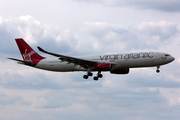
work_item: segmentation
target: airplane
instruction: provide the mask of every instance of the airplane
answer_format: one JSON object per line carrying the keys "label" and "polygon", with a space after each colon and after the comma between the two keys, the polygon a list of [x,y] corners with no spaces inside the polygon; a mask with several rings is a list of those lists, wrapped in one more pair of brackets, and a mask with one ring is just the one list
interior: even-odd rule
{"label": "airplane", "polygon": [[97,75],[93,77],[94,80],[98,80],[98,79],[103,77],[102,72],[108,71],[112,74],[128,74],[130,70],[130,68],[149,67],[157,67],[157,68],[156,72],[159,73],[160,71],[159,69],[161,65],[163,65],[167,64],[171,62],[176,59],[174,57],[167,53],[159,52],[142,52],[136,53],[116,54],[104,55],[94,56],[74,57],[58,54],[46,51],[40,47],[38,45],[38,50],[44,53],[57,57],[57,58],[46,59],[46,58],[41,56],[32,49],[23,39],[24,38],[17,38],[15,40],[22,56],[23,60],[21,60],[13,58],[8,58],[8,59],[17,61],[17,63],[41,69],[50,71],[63,72],[84,71],[88,72],[82,77],[87,80],[89,76],[93,76],[93,72],[97,72]]}

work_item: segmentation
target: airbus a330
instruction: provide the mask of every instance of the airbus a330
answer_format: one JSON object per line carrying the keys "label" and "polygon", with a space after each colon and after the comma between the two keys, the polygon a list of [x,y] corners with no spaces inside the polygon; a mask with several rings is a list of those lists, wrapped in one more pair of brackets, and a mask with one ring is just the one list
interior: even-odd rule
{"label": "airbus a330", "polygon": [[130,68],[151,67],[157,67],[157,68],[156,72],[159,73],[160,71],[159,69],[161,65],[164,65],[169,63],[173,61],[175,58],[171,56],[171,55],[167,53],[157,52],[145,52],[135,53],[119,54],[103,55],[95,56],[77,57],[73,57],[54,53],[46,51],[40,47],[37,47],[41,52],[57,57],[53,59],[46,59],[45,57],[41,56],[37,53],[21,38],[20,38],[15,39],[15,40],[22,56],[23,60],[21,60],[13,58],[7,58],[13,60],[14,60],[21,64],[45,70],[61,72],[83,71],[84,71],[88,72],[82,77],[87,80],[89,76],[93,76],[93,72],[97,72],[97,75],[93,77],[94,80],[98,80],[98,79],[103,77],[102,73],[100,72],[108,71],[112,74],[128,74],[130,70]]}

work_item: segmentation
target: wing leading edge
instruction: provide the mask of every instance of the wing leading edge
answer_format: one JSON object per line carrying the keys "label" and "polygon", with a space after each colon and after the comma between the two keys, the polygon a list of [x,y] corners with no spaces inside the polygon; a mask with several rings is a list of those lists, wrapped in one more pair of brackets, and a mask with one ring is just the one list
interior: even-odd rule
{"label": "wing leading edge", "polygon": [[38,45],[37,49],[38,47],[38,50],[44,53],[57,57],[59,57],[59,60],[63,61],[67,61],[69,63],[73,63],[75,65],[79,65],[84,68],[87,69],[94,66],[95,65],[99,64],[101,62],[90,60],[84,59],[73,57],[62,55],[54,53],[53,53],[46,51],[40,47]]}

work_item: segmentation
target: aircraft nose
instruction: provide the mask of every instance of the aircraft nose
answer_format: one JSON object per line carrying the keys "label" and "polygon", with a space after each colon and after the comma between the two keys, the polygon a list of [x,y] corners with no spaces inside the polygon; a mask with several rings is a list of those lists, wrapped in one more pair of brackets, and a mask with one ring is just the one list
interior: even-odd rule
{"label": "aircraft nose", "polygon": [[173,57],[171,57],[171,60],[174,61],[176,59]]}

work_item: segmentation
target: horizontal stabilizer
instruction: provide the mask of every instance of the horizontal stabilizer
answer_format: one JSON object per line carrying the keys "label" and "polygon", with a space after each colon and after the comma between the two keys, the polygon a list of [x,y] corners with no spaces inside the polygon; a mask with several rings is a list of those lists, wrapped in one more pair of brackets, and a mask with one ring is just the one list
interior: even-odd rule
{"label": "horizontal stabilizer", "polygon": [[25,61],[13,58],[6,58],[8,59],[16,61],[19,63],[19,62],[27,65],[31,65],[32,63],[32,61]]}

